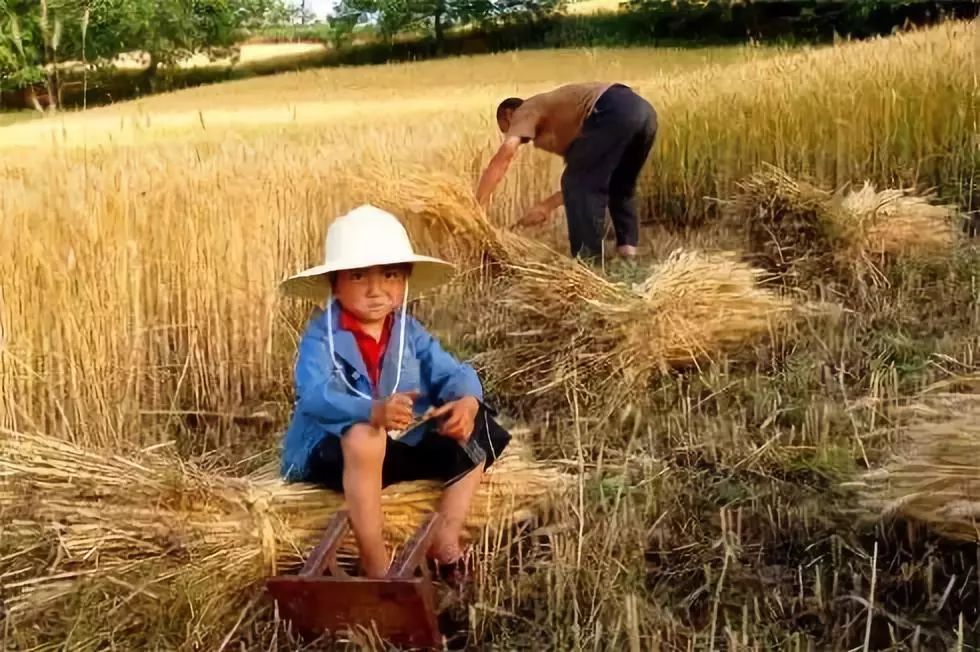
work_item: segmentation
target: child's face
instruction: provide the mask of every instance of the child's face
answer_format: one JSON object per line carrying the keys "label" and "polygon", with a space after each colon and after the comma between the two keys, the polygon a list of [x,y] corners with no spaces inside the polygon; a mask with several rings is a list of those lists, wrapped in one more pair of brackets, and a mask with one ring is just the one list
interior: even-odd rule
{"label": "child's face", "polygon": [[362,323],[374,323],[383,321],[391,312],[401,305],[404,295],[408,271],[404,265],[389,265],[342,271],[337,273],[333,288],[334,295],[342,306]]}

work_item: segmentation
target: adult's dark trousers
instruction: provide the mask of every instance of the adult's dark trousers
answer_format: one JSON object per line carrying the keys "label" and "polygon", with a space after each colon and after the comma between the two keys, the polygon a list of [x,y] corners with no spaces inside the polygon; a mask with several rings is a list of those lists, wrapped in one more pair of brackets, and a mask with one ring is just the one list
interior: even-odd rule
{"label": "adult's dark trousers", "polygon": [[657,115],[651,104],[624,84],[614,84],[602,94],[584,123],[580,134],[571,144],[565,154],[565,167],[561,183],[572,257],[589,258],[601,257],[605,213],[608,206],[615,233],[617,246],[638,245],[639,227],[635,196],[638,177],[654,143],[657,129]]}

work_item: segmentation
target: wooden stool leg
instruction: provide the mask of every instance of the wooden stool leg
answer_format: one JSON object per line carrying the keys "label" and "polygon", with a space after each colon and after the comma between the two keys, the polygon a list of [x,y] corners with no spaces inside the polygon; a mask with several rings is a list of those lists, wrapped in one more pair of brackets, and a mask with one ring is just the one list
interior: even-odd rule
{"label": "wooden stool leg", "polygon": [[336,554],[343,537],[349,532],[350,524],[347,510],[341,510],[334,515],[328,524],[321,540],[308,558],[303,567],[299,572],[299,576],[318,576],[323,574],[327,568],[335,575],[343,577],[348,575],[337,565]]}
{"label": "wooden stool leg", "polygon": [[406,543],[391,565],[386,580],[407,580],[412,578],[416,569],[422,567],[423,577],[415,586],[416,592],[424,607],[419,616],[423,621],[418,625],[427,632],[426,636],[434,646],[442,639],[435,613],[436,599],[434,588],[425,565],[425,555],[430,545],[440,518],[437,513],[431,513],[422,523]]}
{"label": "wooden stool leg", "polygon": [[407,542],[392,563],[386,577],[391,578],[410,578],[414,572],[424,561],[424,556],[436,531],[436,526],[440,517],[437,513],[431,513]]}

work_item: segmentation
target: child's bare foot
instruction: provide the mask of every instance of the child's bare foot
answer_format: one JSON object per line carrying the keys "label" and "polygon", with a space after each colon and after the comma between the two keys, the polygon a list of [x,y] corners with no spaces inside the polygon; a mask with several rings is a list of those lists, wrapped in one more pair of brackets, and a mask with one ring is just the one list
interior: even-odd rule
{"label": "child's bare foot", "polygon": [[431,547],[428,553],[430,568],[438,579],[454,590],[461,590],[466,581],[467,575],[467,565],[465,555],[458,542],[452,542],[444,545]]}
{"label": "child's bare foot", "polygon": [[446,488],[443,494],[439,511],[441,517],[427,554],[429,558],[444,564],[452,564],[462,558],[460,539],[470,502],[482,478],[483,466],[482,463],[466,475]]}
{"label": "child's bare foot", "polygon": [[385,577],[389,568],[384,565],[380,565],[375,563],[367,564],[362,561],[359,565],[358,569],[362,577],[374,579],[380,579]]}
{"label": "child's bare foot", "polygon": [[434,561],[440,564],[446,565],[453,564],[460,560],[463,555],[461,547],[457,539],[442,540],[436,539],[427,552],[427,556]]}

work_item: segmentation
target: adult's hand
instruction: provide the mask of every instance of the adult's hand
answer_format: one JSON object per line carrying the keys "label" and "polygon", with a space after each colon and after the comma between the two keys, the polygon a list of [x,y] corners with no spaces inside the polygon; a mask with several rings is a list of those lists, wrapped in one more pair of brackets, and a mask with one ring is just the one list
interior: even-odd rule
{"label": "adult's hand", "polygon": [[538,226],[545,223],[551,216],[551,210],[546,206],[542,204],[536,204],[518,221],[517,225],[524,227]]}

